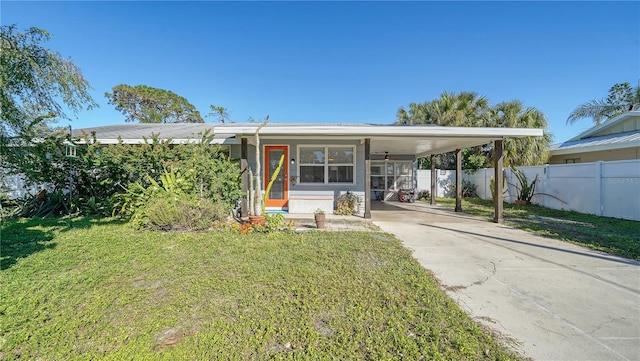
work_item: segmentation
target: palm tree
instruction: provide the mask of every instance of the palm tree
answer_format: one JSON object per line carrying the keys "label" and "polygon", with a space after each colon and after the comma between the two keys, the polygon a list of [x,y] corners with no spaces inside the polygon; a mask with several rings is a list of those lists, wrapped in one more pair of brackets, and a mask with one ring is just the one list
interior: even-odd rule
{"label": "palm tree", "polygon": [[[401,106],[397,112],[397,117],[396,124],[433,124],[445,126],[482,126],[485,115],[489,108],[488,100],[474,92],[462,92],[458,94],[455,93],[443,92],[440,97],[431,101],[422,103],[410,103],[408,110]],[[441,155],[440,162],[445,163],[444,167],[449,168],[455,165],[455,158],[452,153]],[[472,154],[484,156],[482,153],[482,147],[473,147]]]}
{"label": "palm tree", "polygon": [[407,111],[404,107],[400,107],[397,111],[396,116],[396,124],[411,124],[410,114]]}
{"label": "palm tree", "polygon": [[446,115],[444,120],[446,124],[442,124],[440,125],[459,126],[464,126],[471,127],[480,125],[485,114],[489,108],[489,102],[485,97],[481,96],[474,92],[462,92],[458,94],[449,94],[445,92],[441,97],[443,100],[447,100],[451,103],[451,107],[448,118]]}
{"label": "palm tree", "polygon": [[[540,111],[531,107],[524,107],[520,101],[510,101],[508,102],[502,102],[491,108],[487,115],[485,126],[496,127],[539,128],[545,129],[548,127],[546,116]],[[504,146],[503,157],[505,166],[523,166],[544,164],[547,160],[549,147],[552,141],[552,135],[546,132],[542,137],[509,138],[504,141]]]}
{"label": "palm tree", "polygon": [[409,110],[407,111],[404,107],[400,107],[397,112],[396,116],[397,116],[396,124],[405,124],[409,125],[420,124],[431,124],[427,116],[426,111],[426,103],[413,103],[413,102],[409,104]]}
{"label": "palm tree", "polygon": [[[439,98],[428,102],[418,104],[410,102],[408,111],[403,108],[399,108],[397,124],[435,124],[445,126],[490,127],[546,128],[548,127],[545,115],[535,108],[525,108],[520,101],[502,102],[493,107],[489,107],[489,101],[484,97],[473,92],[449,93],[444,91]],[[529,165],[544,164],[548,158],[548,151],[552,138],[550,134],[546,133],[541,137],[530,137],[515,139],[511,138],[504,141],[504,162],[506,166],[515,165]],[[471,147],[471,154],[483,156],[490,160],[494,154],[492,146]],[[444,156],[445,163],[451,163],[453,158],[450,154]]]}
{"label": "palm tree", "polygon": [[419,103],[410,103],[408,111],[402,106],[397,112],[396,124],[435,124],[445,126],[478,126],[483,115],[488,108],[488,101],[485,97],[479,96],[473,92],[462,92],[458,94],[454,93],[443,92],[440,97],[429,102]]}
{"label": "palm tree", "polygon": [[608,120],[628,111],[640,110],[640,85],[633,88],[628,82],[615,84],[610,88],[608,97],[606,99],[589,101],[579,106],[571,112],[567,120],[567,124],[573,124],[578,120],[584,118],[592,118],[595,124],[598,125],[604,121]]}

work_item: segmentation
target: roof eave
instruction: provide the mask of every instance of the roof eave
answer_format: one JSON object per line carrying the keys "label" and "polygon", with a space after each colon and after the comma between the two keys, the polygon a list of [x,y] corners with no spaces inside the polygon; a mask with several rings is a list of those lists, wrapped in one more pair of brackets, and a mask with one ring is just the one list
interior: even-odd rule
{"label": "roof eave", "polygon": [[[544,130],[540,128],[492,128],[470,127],[403,127],[393,126],[367,127],[321,126],[311,126],[303,129],[299,127],[265,127],[260,130],[260,136],[289,136],[294,135],[298,137],[329,136],[349,136],[378,138],[381,137],[450,137],[479,137],[488,139],[515,138],[534,136],[543,136]],[[243,127],[237,128],[226,129],[227,132],[233,132],[241,136],[251,136],[255,135],[255,127]]]}
{"label": "roof eave", "polygon": [[566,148],[554,149],[549,152],[551,156],[555,156],[562,155],[584,153],[602,151],[622,149],[640,147],[640,141],[633,141],[635,142],[617,143],[605,144],[589,146]]}
{"label": "roof eave", "polygon": [[[129,139],[107,138],[102,139],[98,139],[97,142],[102,145],[128,144],[130,145],[141,144],[145,144],[149,140],[141,139]],[[232,137],[230,138],[225,138],[213,139],[209,144],[229,145],[240,144],[241,142],[240,140]],[[202,142],[200,139],[187,138],[189,139],[171,139],[170,144],[194,144]],[[75,143],[82,144],[86,143],[83,139]]]}
{"label": "roof eave", "polygon": [[595,126],[584,131],[578,135],[566,141],[568,142],[576,141],[587,138],[605,129],[615,125],[631,117],[640,116],[640,111],[630,111],[624,113],[601,124]]}

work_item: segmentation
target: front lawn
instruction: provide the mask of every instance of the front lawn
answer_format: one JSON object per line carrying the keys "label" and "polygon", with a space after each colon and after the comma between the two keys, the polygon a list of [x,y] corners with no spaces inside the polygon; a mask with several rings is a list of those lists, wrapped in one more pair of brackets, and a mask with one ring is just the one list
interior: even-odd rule
{"label": "front lawn", "polygon": [[[504,210],[503,215],[505,224],[522,229],[547,237],[566,241],[630,259],[640,260],[640,222],[598,216],[571,211],[557,210],[534,205],[519,205],[504,203]],[[494,208],[492,200],[484,200],[477,198],[466,198],[462,200],[462,212],[492,220],[494,216]],[[436,203],[450,207],[455,207],[455,198],[438,198]]]}
{"label": "front lawn", "polygon": [[282,233],[242,235],[216,232],[184,233],[139,232],[117,221],[81,219],[70,229],[61,220],[24,220],[3,222],[2,231],[0,359],[40,359],[215,360],[313,359],[502,360],[522,359],[501,346],[443,294],[434,278],[417,263],[395,237],[380,233],[332,232]]}

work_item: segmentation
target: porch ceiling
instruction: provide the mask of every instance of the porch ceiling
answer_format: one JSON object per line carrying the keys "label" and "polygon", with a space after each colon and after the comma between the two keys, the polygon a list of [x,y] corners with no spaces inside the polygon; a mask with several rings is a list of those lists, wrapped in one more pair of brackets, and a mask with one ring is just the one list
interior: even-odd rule
{"label": "porch ceiling", "polygon": [[385,137],[383,138],[371,138],[371,154],[383,154],[387,152],[390,154],[397,154],[421,156],[444,153],[460,149],[488,144],[499,138],[491,137],[493,138],[455,138],[451,137],[445,138],[414,138],[404,137],[400,138]]}
{"label": "porch ceiling", "polygon": [[543,129],[525,128],[484,128],[462,127],[420,126],[375,126],[359,125],[355,126],[337,125],[324,125],[314,126],[310,125],[303,127],[274,125],[263,128],[260,134],[263,139],[275,138],[284,139],[312,139],[320,141],[326,139],[334,140],[339,139],[352,140],[356,139],[362,143],[367,138],[371,139],[371,154],[378,154],[397,154],[421,156],[443,153],[459,149],[487,144],[500,139],[543,135]]}
{"label": "porch ceiling", "polygon": [[[425,156],[431,154],[437,154],[444,153],[460,149],[488,144],[497,139],[503,139],[503,137],[441,137],[411,136],[370,136],[371,142],[371,146],[370,150],[371,154],[385,154],[386,151],[391,155],[406,155]],[[321,144],[324,140],[343,140],[346,142],[354,142],[364,143],[365,138],[349,136],[315,136],[311,137],[303,136],[279,136],[261,135],[261,140],[276,139],[280,140],[285,139],[311,139]],[[254,140],[251,136],[250,143],[255,144]]]}

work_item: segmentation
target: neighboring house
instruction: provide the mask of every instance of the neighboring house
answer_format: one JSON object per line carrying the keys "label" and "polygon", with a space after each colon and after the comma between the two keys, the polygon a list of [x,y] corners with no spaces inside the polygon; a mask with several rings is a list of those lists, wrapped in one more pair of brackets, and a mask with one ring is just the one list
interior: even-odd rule
{"label": "neighboring house", "polygon": [[549,164],[582,163],[587,162],[640,159],[640,111],[632,111],[621,115],[589,129],[577,136],[565,142],[553,145],[550,150]]}
{"label": "neighboring house", "polygon": [[[359,195],[364,200],[360,213],[366,218],[370,218],[370,203],[382,194],[386,196],[403,188],[414,188],[416,183],[416,157],[443,153],[474,146],[482,145],[512,137],[542,136],[543,129],[447,127],[428,125],[416,126],[396,125],[342,124],[269,124],[260,130],[260,151],[262,168],[263,190],[282,156],[286,159],[283,169],[271,189],[266,206],[268,210],[279,210],[294,213],[311,213],[318,208],[328,211],[334,210],[336,198],[342,193],[349,191]],[[205,124],[127,124],[74,130],[74,135],[91,134],[102,144],[115,144],[120,141],[131,144],[141,143],[152,134],[158,134],[161,139],[171,139],[175,143],[195,142],[201,138],[198,134],[208,129],[215,135],[214,143],[229,147],[231,157],[241,159],[242,167],[255,169],[255,133],[259,124]],[[243,189],[247,189],[248,177],[242,179]]]}

